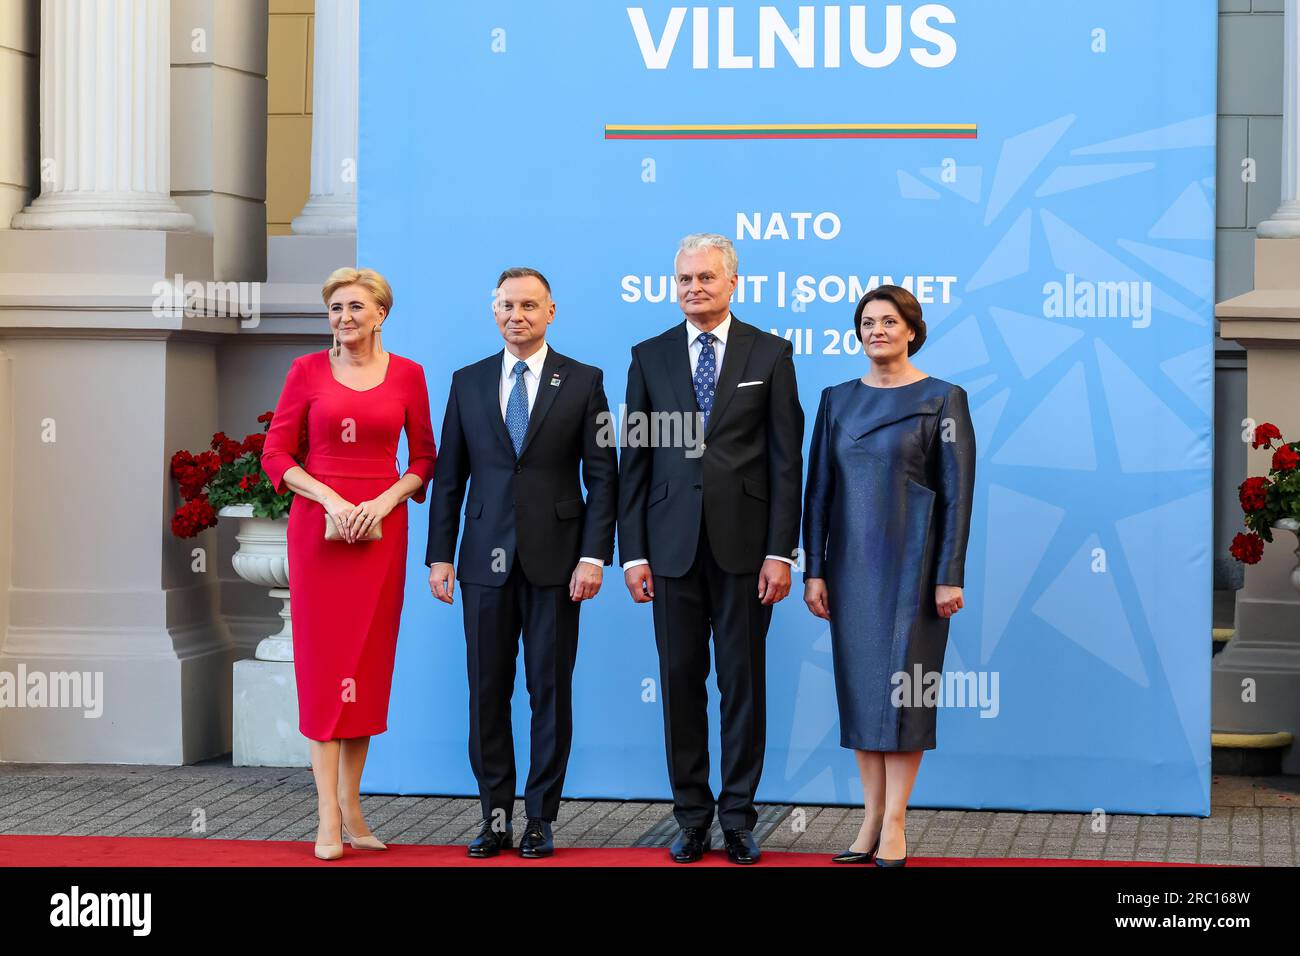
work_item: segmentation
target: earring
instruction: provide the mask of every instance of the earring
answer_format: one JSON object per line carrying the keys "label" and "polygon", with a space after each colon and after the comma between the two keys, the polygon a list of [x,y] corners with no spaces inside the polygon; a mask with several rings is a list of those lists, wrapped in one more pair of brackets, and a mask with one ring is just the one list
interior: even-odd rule
{"label": "earring", "polygon": [[336,333],[332,333],[333,341],[333,345],[331,352],[336,358],[340,353],[339,351],[340,347]]}

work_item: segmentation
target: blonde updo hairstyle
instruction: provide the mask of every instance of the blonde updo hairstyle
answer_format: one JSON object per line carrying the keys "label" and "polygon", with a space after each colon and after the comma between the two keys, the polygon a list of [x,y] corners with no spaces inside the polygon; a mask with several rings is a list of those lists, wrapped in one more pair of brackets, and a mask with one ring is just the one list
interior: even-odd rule
{"label": "blonde updo hairstyle", "polygon": [[[393,300],[393,293],[389,283],[382,275],[373,269],[363,268],[342,267],[333,271],[326,280],[322,290],[322,297],[327,307],[332,296],[341,288],[351,285],[356,285],[365,289],[383,311],[385,319],[391,311]],[[375,332],[376,343],[382,349],[378,328]],[[335,338],[333,353],[339,354],[339,344]]]}
{"label": "blonde updo hairstyle", "polygon": [[330,299],[337,290],[348,285],[358,285],[364,288],[384,310],[386,316],[391,310],[393,299],[391,287],[386,279],[375,270],[366,268],[360,269],[348,267],[342,267],[331,273],[323,286],[322,295],[324,302],[328,305]]}

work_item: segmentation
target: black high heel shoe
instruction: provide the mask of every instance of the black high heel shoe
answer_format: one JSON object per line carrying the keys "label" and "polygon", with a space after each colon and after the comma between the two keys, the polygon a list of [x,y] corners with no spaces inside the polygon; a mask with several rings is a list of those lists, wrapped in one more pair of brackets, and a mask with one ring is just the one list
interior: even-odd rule
{"label": "black high heel shoe", "polygon": [[890,859],[875,857],[874,864],[879,867],[905,867],[907,863],[907,854],[905,853],[903,857],[896,859]]}
{"label": "black high heel shoe", "polygon": [[871,850],[865,852],[853,851],[851,848],[831,858],[833,863],[854,864],[870,864],[875,860],[875,856],[879,846],[879,836]]}

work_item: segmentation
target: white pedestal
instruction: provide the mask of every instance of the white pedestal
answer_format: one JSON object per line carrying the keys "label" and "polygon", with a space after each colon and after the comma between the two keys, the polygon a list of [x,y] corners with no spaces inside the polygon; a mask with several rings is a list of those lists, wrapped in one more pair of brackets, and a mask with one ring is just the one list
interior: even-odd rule
{"label": "white pedestal", "polygon": [[241,659],[233,665],[233,685],[232,764],[236,766],[310,767],[309,744],[299,731],[298,704],[293,663]]}
{"label": "white pedestal", "polygon": [[[1236,592],[1234,637],[1212,663],[1212,729],[1217,732],[1259,734],[1287,733],[1300,738],[1300,595],[1291,583],[1296,538],[1290,531],[1277,531],[1259,563],[1245,567],[1243,587]],[[1222,339],[1240,342],[1247,349],[1247,415],[1257,423],[1270,422],[1290,441],[1300,434],[1300,405],[1296,400],[1296,382],[1300,380],[1300,238],[1255,240],[1255,290],[1215,306]],[[1245,475],[1267,475],[1273,453],[1265,448],[1247,449]],[[1300,748],[1293,744],[1282,754],[1281,773],[1300,774]],[[1294,0],[1288,0],[1288,11],[1294,10]],[[1300,154],[1300,143],[1291,155]],[[1236,440],[1235,434],[1220,439]]]}

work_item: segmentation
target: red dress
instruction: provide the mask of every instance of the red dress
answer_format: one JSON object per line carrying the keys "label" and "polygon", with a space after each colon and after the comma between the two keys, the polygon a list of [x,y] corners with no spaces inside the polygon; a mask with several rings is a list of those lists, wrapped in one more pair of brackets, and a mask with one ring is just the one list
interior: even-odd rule
{"label": "red dress", "polygon": [[[301,733],[314,741],[367,736],[385,732],[406,569],[408,515],[405,501],[381,520],[381,540],[325,541],[325,513],[322,505],[296,494],[290,509],[287,534],[295,669]],[[284,491],[284,473],[296,463],[354,505],[377,496],[399,479],[395,463],[400,432],[406,428],[409,455],[407,473],[419,476],[422,485],[412,499],[422,504],[433,473],[436,452],[423,369],[418,363],[391,353],[385,380],[369,390],[355,390],[334,379],[326,349],[296,358],[289,371],[262,449],[261,466],[277,490]]]}

